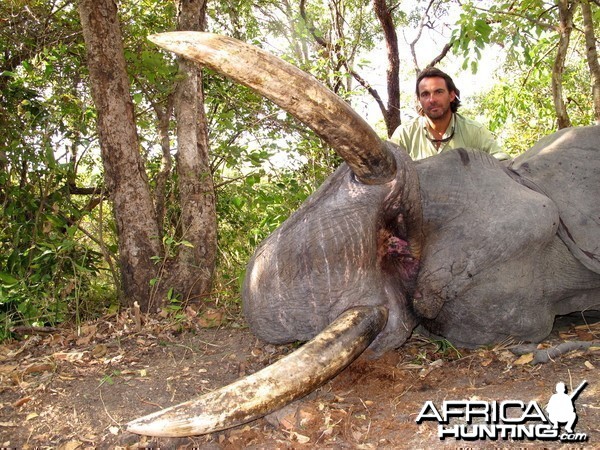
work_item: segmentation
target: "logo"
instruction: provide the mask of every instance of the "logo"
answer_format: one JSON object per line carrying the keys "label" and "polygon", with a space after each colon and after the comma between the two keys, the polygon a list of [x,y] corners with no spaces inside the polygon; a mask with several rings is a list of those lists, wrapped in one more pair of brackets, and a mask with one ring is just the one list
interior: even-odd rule
{"label": "logo", "polygon": [[584,381],[569,395],[563,382],[557,383],[555,393],[551,395],[546,407],[542,408],[536,401],[524,402],[519,400],[493,401],[468,400],[452,401],[443,401],[439,408],[431,401],[426,401],[416,419],[417,425],[430,420],[438,423],[438,435],[441,440],[452,438],[459,440],[509,440],[559,440],[563,442],[584,442],[588,440],[587,433],[576,433],[574,429],[578,419],[574,401],[588,383]]}

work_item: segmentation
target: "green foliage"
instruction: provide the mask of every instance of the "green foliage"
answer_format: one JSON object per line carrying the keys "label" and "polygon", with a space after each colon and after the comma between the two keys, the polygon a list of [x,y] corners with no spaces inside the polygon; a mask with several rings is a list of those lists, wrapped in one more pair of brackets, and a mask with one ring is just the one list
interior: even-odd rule
{"label": "green foliage", "polygon": [[3,269],[0,273],[0,320],[5,337],[11,324],[25,323],[38,325],[59,323],[71,319],[83,320],[91,310],[97,309],[98,305],[90,305],[90,300],[103,302],[111,289],[102,273],[102,255],[82,237],[77,225],[84,217],[75,204],[64,200],[64,192],[58,191],[40,198],[40,193],[29,184],[21,188],[12,186],[6,193],[10,200],[0,211],[0,265]]}
{"label": "green foliage", "polygon": [[451,38],[456,52],[461,54],[464,58],[462,67],[464,70],[470,67],[473,73],[477,72],[477,68],[478,62],[482,55],[482,51],[490,42],[490,37],[492,33],[492,28],[487,22],[486,17],[476,13],[473,8],[466,5],[463,12],[456,24],[457,26]]}
{"label": "green foliage", "polygon": [[[99,172],[91,169],[98,162],[85,149],[94,139],[94,113],[81,83],[84,70],[84,51],[78,27],[77,13],[70,2],[28,2],[26,10],[21,4],[11,1],[2,3],[0,11],[5,19],[0,26],[0,45],[3,49],[0,65],[0,238],[0,340],[8,335],[11,324],[55,324],[71,318],[80,319],[97,306],[90,303],[104,303],[107,297],[114,296],[114,281],[102,274],[106,266],[100,250],[80,229],[90,222],[89,198],[71,195],[71,187],[79,183],[99,183]],[[86,174],[82,177],[78,175],[78,169]],[[78,147],[84,149],[80,155],[77,151]]]}
{"label": "green foliage", "polygon": [[523,88],[518,79],[511,79],[507,78],[493,86],[491,91],[478,97],[477,103],[479,111],[484,111],[490,119],[489,128],[498,135],[503,145],[503,150],[514,157],[528,149],[540,138],[554,131],[556,120],[550,90],[547,84],[540,80],[536,90]]}
{"label": "green foliage", "polygon": [[[503,78],[487,93],[480,96],[477,101],[479,112],[485,112],[490,119],[490,128],[500,136],[505,150],[513,156],[520,154],[529,148],[542,137],[551,133],[556,130],[556,117],[550,87],[550,79],[551,75],[548,71],[535,69],[520,73],[515,70],[512,77]],[[581,62],[572,66],[566,71],[564,79],[564,88],[569,103],[573,125],[587,125],[593,122],[592,110],[583,106],[590,101],[582,89],[578,80],[586,76],[586,68]]]}
{"label": "green foliage", "polygon": [[483,50],[490,45],[497,44],[502,45],[509,57],[518,57],[529,58],[531,63],[531,55],[536,54],[535,48],[539,42],[549,36],[557,23],[556,10],[551,2],[546,2],[534,0],[522,2],[481,2],[477,1],[465,2],[462,6],[462,11],[456,23],[452,38],[455,52],[463,58],[463,69],[470,68],[475,74]]}
{"label": "green foliage", "polygon": [[[503,2],[497,3],[471,2],[465,3],[453,37],[455,52],[464,58],[464,68],[470,67],[475,73],[481,54],[478,50],[493,45],[501,45],[506,60],[501,75],[490,92],[480,95],[477,101],[477,113],[488,117],[490,129],[499,135],[505,151],[514,156],[518,155],[533,145],[539,138],[556,130],[556,114],[552,90],[552,74],[559,36],[559,19],[555,2],[536,0],[521,2]],[[574,34],[571,40],[571,46],[562,76],[563,97],[573,126],[589,125],[594,123],[589,69],[587,64],[583,38]],[[576,13],[574,17],[576,30],[582,30],[581,16]]]}
{"label": "green foliage", "polygon": [[436,353],[440,355],[445,359],[458,359],[462,358],[462,354],[451,342],[446,339],[438,339],[431,342],[437,346]]}

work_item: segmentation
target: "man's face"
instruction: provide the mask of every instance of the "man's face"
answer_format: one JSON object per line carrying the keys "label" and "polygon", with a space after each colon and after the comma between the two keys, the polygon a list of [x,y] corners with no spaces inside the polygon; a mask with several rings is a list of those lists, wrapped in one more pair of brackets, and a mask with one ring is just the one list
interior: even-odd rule
{"label": "man's face", "polygon": [[454,100],[456,96],[454,92],[449,92],[444,79],[440,77],[428,77],[422,79],[419,83],[419,101],[425,115],[433,120],[440,119],[451,113],[450,105]]}

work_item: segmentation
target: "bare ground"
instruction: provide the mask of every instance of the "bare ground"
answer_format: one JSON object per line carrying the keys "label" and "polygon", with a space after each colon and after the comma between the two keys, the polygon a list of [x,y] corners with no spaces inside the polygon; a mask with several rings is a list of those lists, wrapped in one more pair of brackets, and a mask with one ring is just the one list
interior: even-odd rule
{"label": "bare ground", "polygon": [[[546,364],[532,365],[529,353],[519,358],[508,350],[509,344],[478,350],[453,349],[415,334],[402,348],[373,360],[364,355],[334,379],[312,394],[269,416],[227,431],[189,438],[149,438],[125,432],[125,424],[130,420],[214,389],[261,368],[293,350],[293,346],[271,346],[260,342],[238,323],[223,324],[221,315],[202,316],[189,309],[186,318],[176,323],[171,319],[150,319],[140,326],[128,312],[83,325],[77,330],[65,328],[41,334],[35,333],[0,346],[0,448],[73,450],[91,448],[110,449],[161,448],[165,449],[362,448],[428,449],[464,448],[600,448],[600,349],[594,346],[562,355]],[[545,406],[559,381],[565,382],[571,392],[583,379],[589,382],[575,402],[579,419],[575,431],[587,434],[587,442],[567,444],[551,441],[485,441],[439,440],[436,422],[428,421],[418,425],[415,420],[427,399],[439,405],[445,400],[534,400]],[[549,347],[565,341],[590,341],[600,339],[600,323],[581,324],[565,323],[541,347]]]}

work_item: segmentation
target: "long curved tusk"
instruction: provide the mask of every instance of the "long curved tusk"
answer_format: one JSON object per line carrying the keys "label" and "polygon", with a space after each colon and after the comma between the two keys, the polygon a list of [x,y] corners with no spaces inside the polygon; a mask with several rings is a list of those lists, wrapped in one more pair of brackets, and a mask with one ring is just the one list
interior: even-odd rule
{"label": "long curved tusk", "polygon": [[154,43],[177,54],[193,60],[222,74],[256,91],[263,96],[268,98],[311,128],[343,158],[360,181],[367,184],[380,184],[388,182],[394,177],[396,169],[395,161],[373,129],[345,102],[314,78],[294,66],[263,50],[235,39],[210,33],[182,31],[157,34],[147,37]]}
{"label": "long curved tusk", "polygon": [[313,339],[294,352],[262,370],[194,400],[177,405],[132,421],[127,426],[128,431],[142,435],[164,437],[180,437],[204,434],[225,429],[251,421],[282,407],[291,402],[306,395],[332,378],[345,368],[365,350],[385,326],[387,321],[387,309],[382,306],[359,306],[346,311]]}

